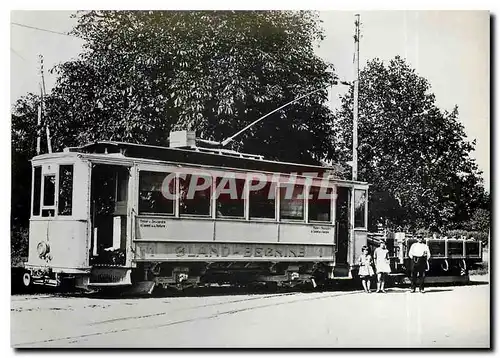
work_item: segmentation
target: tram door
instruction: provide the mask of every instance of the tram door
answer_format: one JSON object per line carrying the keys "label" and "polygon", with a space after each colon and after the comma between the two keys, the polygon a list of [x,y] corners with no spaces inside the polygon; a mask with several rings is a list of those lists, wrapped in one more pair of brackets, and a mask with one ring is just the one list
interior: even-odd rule
{"label": "tram door", "polygon": [[125,265],[127,214],[127,203],[129,176],[129,167],[100,164],[95,164],[92,169],[91,182],[91,216],[92,238],[90,251],[90,255],[92,264]]}
{"label": "tram door", "polygon": [[348,256],[349,230],[350,205],[349,194],[349,188],[343,187],[337,187],[336,214],[336,258],[335,256],[336,266],[348,265]]}

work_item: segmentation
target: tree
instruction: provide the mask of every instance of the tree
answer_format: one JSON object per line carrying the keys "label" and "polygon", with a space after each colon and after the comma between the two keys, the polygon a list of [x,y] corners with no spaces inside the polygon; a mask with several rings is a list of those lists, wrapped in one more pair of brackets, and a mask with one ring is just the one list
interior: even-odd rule
{"label": "tree", "polygon": [[469,221],[465,223],[464,227],[471,231],[490,232],[490,210],[479,208],[474,211]]}
{"label": "tree", "polygon": [[[359,122],[358,126],[359,142],[358,152],[359,164],[359,179],[373,183],[370,193],[370,222],[372,226],[380,222],[394,228],[398,226],[407,229],[424,228],[434,230],[441,230],[458,225],[468,219],[480,204],[484,190],[477,165],[469,155],[476,143],[467,141],[463,126],[458,121],[458,111],[456,107],[450,112],[442,111],[436,106],[429,82],[414,71],[399,56],[387,65],[377,59],[370,61],[360,73],[359,108]],[[340,152],[339,157],[344,160],[352,159],[349,150],[352,146],[352,116],[353,88],[342,100],[342,107],[336,114],[336,129]]]}
{"label": "tree", "polygon": [[488,233],[490,232],[491,212],[491,199],[489,193],[484,192],[479,200],[479,204],[469,219],[462,225],[464,229],[471,231],[478,231]]}
{"label": "tree", "polygon": [[31,193],[31,165],[30,160],[36,153],[36,129],[37,110],[39,98],[33,95],[29,95],[20,99],[16,102],[15,109],[12,114],[11,143],[12,152],[11,153],[12,166],[11,177],[12,186],[11,207],[11,223],[13,227],[26,225],[29,218],[29,213]]}
{"label": "tree", "polygon": [[[303,94],[316,89],[322,90],[278,112],[252,128],[232,142],[230,148],[264,155],[270,159],[316,163],[321,159],[332,157],[334,152],[332,114],[326,105],[328,87],[336,81],[332,67],[314,54],[314,46],[324,38],[316,12],[301,11],[90,11],[80,14],[73,34],[86,40],[83,51],[76,60],[65,62],[53,69],[58,77],[52,92],[46,97],[44,118],[48,120],[54,151],[98,140],[114,140],[166,146],[171,129],[193,129],[201,138],[219,141],[233,134],[261,116]],[[14,106],[12,116],[12,147],[13,163],[12,216],[13,226],[28,226],[30,199],[31,170],[29,160],[35,155],[37,106],[40,98],[31,94],[18,100]]]}
{"label": "tree", "polygon": [[[50,118],[53,123],[62,123],[75,129],[75,142],[80,144],[99,139],[110,139],[162,145],[166,145],[170,129],[194,129],[201,138],[221,141],[261,116],[306,92],[321,88],[322,90],[279,112],[243,134],[232,143],[232,149],[262,154],[272,159],[290,160],[311,163],[333,156],[334,150],[331,113],[325,105],[328,86],[335,82],[335,74],[326,70],[332,67],[315,55],[313,46],[323,38],[317,14],[311,12],[279,11],[89,11],[80,16],[74,34],[86,39],[85,50],[77,60],[64,63],[56,69],[59,78],[51,96],[61,102]],[[64,138],[72,144],[73,138]]]}

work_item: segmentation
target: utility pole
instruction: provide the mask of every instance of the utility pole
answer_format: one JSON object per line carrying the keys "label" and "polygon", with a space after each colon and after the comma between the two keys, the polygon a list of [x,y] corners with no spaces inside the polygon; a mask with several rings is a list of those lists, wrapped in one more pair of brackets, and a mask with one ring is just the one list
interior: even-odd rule
{"label": "utility pole", "polygon": [[[39,54],[40,64],[40,68],[41,82],[40,86],[41,92],[41,102],[39,112],[44,114],[44,97],[46,96],[45,85],[44,77],[43,62],[43,55]],[[47,118],[45,118],[44,123],[45,123],[46,135],[47,141],[48,153],[52,153],[52,149],[50,136],[50,132],[47,121]],[[40,142],[40,138],[38,135],[37,142],[37,153],[39,154],[40,147],[39,140]],[[41,114],[39,117],[39,126],[40,124]]]}
{"label": "utility pole", "polygon": [[[40,102],[38,108],[37,127],[37,134],[36,151],[37,155],[40,155],[41,147],[41,125],[42,109],[42,105],[41,100],[42,96],[40,98]],[[41,88],[40,87],[40,91],[42,95],[42,92]]]}
{"label": "utility pole", "polygon": [[355,74],[354,85],[354,92],[353,115],[353,147],[352,170],[352,180],[357,180],[358,168],[358,157],[357,153],[358,145],[358,135],[357,131],[358,123],[358,107],[359,85],[359,52],[360,30],[360,15],[356,13],[355,18],[355,33],[354,38],[355,42],[354,65]]}

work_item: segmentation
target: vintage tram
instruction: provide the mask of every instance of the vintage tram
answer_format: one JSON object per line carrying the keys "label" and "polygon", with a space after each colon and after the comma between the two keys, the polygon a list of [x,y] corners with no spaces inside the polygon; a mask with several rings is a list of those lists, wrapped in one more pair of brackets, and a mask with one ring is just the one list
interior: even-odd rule
{"label": "vintage tram", "polygon": [[[40,284],[58,286],[66,282],[88,288],[120,288],[151,292],[154,287],[186,287],[203,284],[245,284],[259,282],[280,285],[309,282],[314,285],[335,278],[349,278],[356,274],[356,258],[367,241],[367,183],[339,179],[334,167],[308,165],[271,161],[259,156],[214,148],[200,147],[192,131],[171,132],[169,147],[163,147],[108,141],[97,142],[80,147],[66,148],[63,152],[39,155],[32,159],[32,204],[29,235],[29,256],[23,281],[25,285]],[[231,179],[235,196],[222,185],[227,178]]]}

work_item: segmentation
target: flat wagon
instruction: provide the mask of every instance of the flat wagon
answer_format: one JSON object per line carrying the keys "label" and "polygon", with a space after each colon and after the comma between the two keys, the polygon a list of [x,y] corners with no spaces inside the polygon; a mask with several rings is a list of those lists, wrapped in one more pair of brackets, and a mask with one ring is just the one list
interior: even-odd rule
{"label": "flat wagon", "polygon": [[[435,235],[431,237],[424,237],[424,241],[429,247],[431,256],[426,271],[426,282],[431,283],[461,283],[469,282],[469,270],[475,268],[483,262],[482,247],[482,242],[473,238],[439,237]],[[399,282],[409,283],[411,260],[408,255],[411,245],[417,241],[416,236],[402,232],[386,232],[384,233],[368,233],[368,245],[373,251],[383,239],[386,243],[392,268],[392,276]]]}

